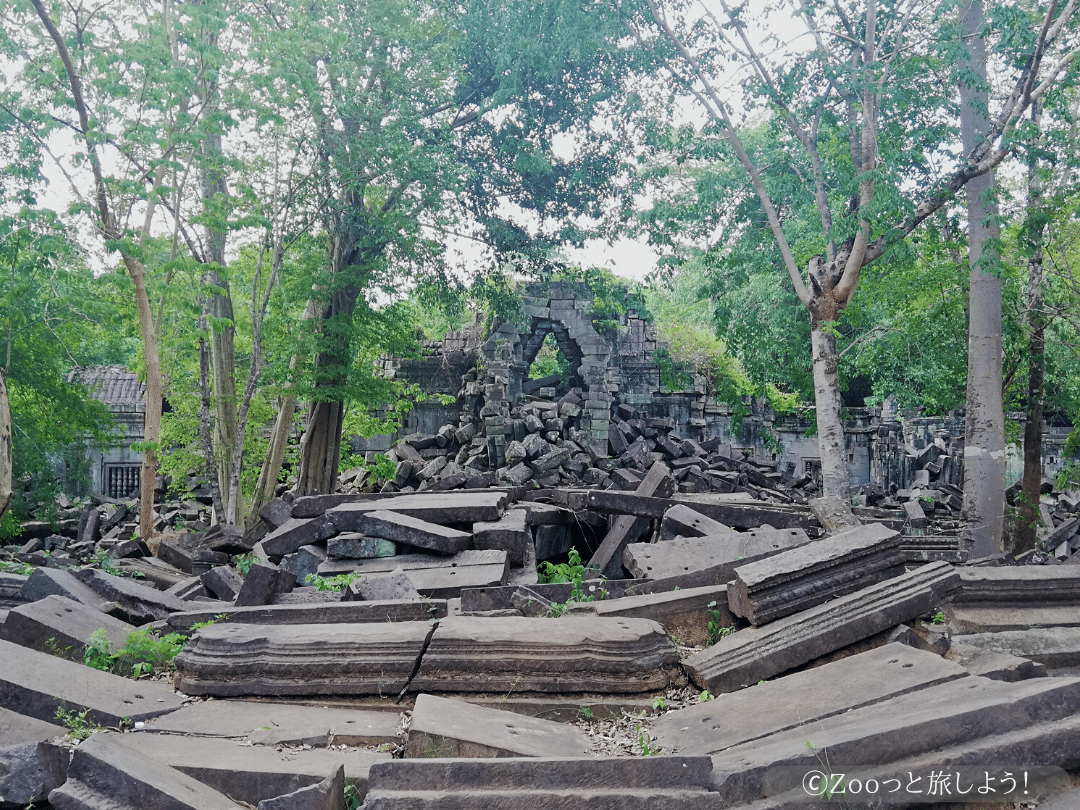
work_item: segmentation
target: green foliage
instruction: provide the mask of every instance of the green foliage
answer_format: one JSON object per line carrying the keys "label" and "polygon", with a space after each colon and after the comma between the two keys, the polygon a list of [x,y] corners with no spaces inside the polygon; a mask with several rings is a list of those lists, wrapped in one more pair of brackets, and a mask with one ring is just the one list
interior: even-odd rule
{"label": "green foliage", "polygon": [[34,567],[26,563],[15,561],[8,561],[0,560],[0,572],[29,576],[35,571]]}
{"label": "green foliage", "polygon": [[21,536],[23,532],[22,526],[12,511],[6,511],[0,519],[0,542],[14,541]]}
{"label": "green foliage", "polygon": [[191,631],[197,631],[214,625],[220,622],[228,621],[229,614],[225,613],[218,614],[212,619],[202,622],[195,623],[191,627]]}
{"label": "green foliage", "polygon": [[394,480],[396,473],[396,465],[386,454],[378,453],[374,460],[366,465],[370,472],[370,478],[373,485],[380,485],[388,481]]}
{"label": "green foliage", "polygon": [[[71,490],[85,485],[82,457],[87,444],[107,442],[114,428],[106,407],[91,397],[85,388],[68,378],[73,366],[127,360],[123,350],[107,334],[116,327],[116,314],[108,310],[108,297],[101,293],[109,282],[96,279],[83,265],[63,226],[53,213],[25,206],[12,215],[0,217],[0,332],[6,336],[4,348],[0,349],[0,367],[6,370],[12,420],[13,518],[26,519],[31,515],[48,519],[55,515],[55,498],[66,483]],[[10,203],[9,189],[0,172],[0,202]],[[27,190],[24,198],[32,204],[34,195]]]}
{"label": "green foliage", "polygon": [[308,575],[305,579],[305,585],[311,586],[320,591],[341,591],[352,583],[363,579],[363,575],[356,572],[327,577],[325,577],[315,574]]}
{"label": "green foliage", "polygon": [[237,557],[237,571],[245,578],[248,574],[252,565],[264,562],[262,558],[252,552],[244,554]]}
{"label": "green foliage", "polygon": [[658,756],[661,752],[659,749],[652,746],[653,738],[649,731],[645,729],[639,724],[636,730],[638,734],[638,742],[637,740],[638,753],[642,756]]}
{"label": "green foliage", "polygon": [[559,375],[561,385],[567,385],[571,379],[572,371],[569,360],[559,347],[553,334],[549,332],[545,337],[528,371],[528,377],[533,380],[537,380],[553,375]]}
{"label": "green foliage", "polygon": [[698,702],[702,703],[710,701],[714,699],[714,696],[707,690],[703,690],[698,697]]}
{"label": "green foliage", "polygon": [[115,651],[111,651],[111,644],[105,629],[95,630],[88,640],[84,654],[84,664],[93,668],[117,674],[139,678],[175,668],[174,660],[186,644],[187,638],[179,633],[170,633],[161,637],[154,636],[148,630],[137,630],[129,633],[125,646]]}
{"label": "green foliage", "polygon": [[[572,547],[568,554],[568,563],[553,564],[548,561],[542,561],[538,567],[538,577],[540,583],[572,583],[573,587],[570,595],[565,603],[553,603],[551,611],[552,615],[557,616],[562,615],[570,604],[574,603],[595,601],[595,596],[585,594],[583,586],[586,569],[576,548]],[[607,591],[601,590],[601,599]]]}
{"label": "green foliage", "polygon": [[707,619],[707,638],[706,645],[708,648],[735,631],[734,627],[721,625],[721,614],[714,599],[708,604],[706,613]]}
{"label": "green foliage", "polygon": [[934,613],[931,618],[931,623],[935,625],[943,625],[947,623],[947,618],[944,612],[940,610]]}
{"label": "green foliage", "polygon": [[86,739],[93,733],[102,729],[102,727],[88,718],[90,710],[86,709],[81,712],[68,709],[62,704],[56,711],[55,718],[68,730],[67,739],[71,741],[79,742]]}

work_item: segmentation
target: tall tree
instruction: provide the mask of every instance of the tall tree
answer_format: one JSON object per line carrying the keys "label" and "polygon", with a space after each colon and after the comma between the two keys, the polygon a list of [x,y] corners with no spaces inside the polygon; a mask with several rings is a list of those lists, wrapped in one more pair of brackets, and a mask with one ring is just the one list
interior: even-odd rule
{"label": "tall tree", "polygon": [[[781,4],[804,26],[814,45],[808,53],[781,52],[780,58],[767,58],[749,32],[744,6],[735,8],[721,0],[722,15],[701,14],[682,3],[645,0],[641,14],[627,14],[630,28],[639,41],[653,48],[661,66],[680,89],[690,94],[727,142],[747,174],[778,247],[790,284],[810,316],[816,414],[825,495],[847,496],[849,487],[841,412],[836,323],[855,295],[862,270],[942,207],[972,179],[986,174],[1011,152],[1007,137],[1029,105],[1049,88],[1074,54],[1054,52],[1056,40],[1075,12],[1075,3],[1052,4],[1001,111],[991,117],[979,143],[966,150],[961,165],[942,179],[929,175],[927,160],[952,146],[945,134],[949,122],[935,119],[936,109],[949,109],[927,41],[932,39],[933,5],[917,1],[818,4],[802,1]],[[822,252],[801,258],[793,252],[779,202],[770,194],[761,168],[744,146],[737,124],[740,117],[724,87],[723,67],[734,56],[748,71],[742,85],[749,98],[759,100],[801,149],[815,196]],[[920,111],[915,120],[904,116],[914,106]],[[842,154],[834,147],[841,142],[848,147]]]}
{"label": "tall tree", "polygon": [[[985,557],[1001,549],[1004,516],[1006,461],[1002,388],[1002,287],[998,244],[1000,237],[993,169],[971,179],[965,187],[968,224],[969,286],[968,365],[965,428],[964,513],[976,557]],[[969,155],[991,136],[982,0],[970,0],[960,9],[960,29],[968,52],[960,64],[960,122],[964,152]]]}

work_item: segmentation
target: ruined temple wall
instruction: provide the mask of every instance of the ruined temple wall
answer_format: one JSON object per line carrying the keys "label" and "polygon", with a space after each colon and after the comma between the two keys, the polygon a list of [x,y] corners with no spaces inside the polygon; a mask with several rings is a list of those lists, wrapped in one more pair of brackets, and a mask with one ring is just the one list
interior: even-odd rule
{"label": "ruined temple wall", "polygon": [[[353,452],[388,450],[398,438],[414,433],[435,434],[445,424],[476,426],[478,439],[484,439],[492,466],[502,466],[513,407],[519,400],[529,367],[546,335],[551,333],[571,363],[574,378],[571,384],[584,390],[579,425],[599,452],[607,454],[607,427],[615,406],[625,404],[648,417],[672,419],[678,436],[700,440],[716,438],[760,462],[770,463],[796,478],[821,464],[812,420],[805,417],[777,417],[765,404],[746,399],[740,419],[732,406],[710,397],[704,376],[698,375],[684,391],[666,391],[660,385],[660,369],[654,359],[659,344],[655,327],[631,312],[597,330],[590,314],[592,299],[586,285],[563,282],[545,286],[531,285],[525,289],[523,322],[496,324],[489,334],[481,336],[480,324],[437,341],[424,341],[419,359],[383,358],[380,363],[383,374],[415,384],[431,398],[417,403],[394,434],[353,441]],[[963,417],[955,412],[942,417],[904,416],[887,402],[883,408],[850,409],[844,431],[851,485],[907,489],[924,460],[917,460],[926,447],[937,443],[935,480],[962,487]],[[1048,427],[1044,437],[1044,475],[1051,477],[1069,461],[1063,452],[1070,425]],[[1009,446],[1008,473],[1010,484],[1022,474],[1022,456],[1017,446]],[[1012,414],[1020,423],[1021,436],[1023,414]],[[449,404],[434,397],[454,397]]]}

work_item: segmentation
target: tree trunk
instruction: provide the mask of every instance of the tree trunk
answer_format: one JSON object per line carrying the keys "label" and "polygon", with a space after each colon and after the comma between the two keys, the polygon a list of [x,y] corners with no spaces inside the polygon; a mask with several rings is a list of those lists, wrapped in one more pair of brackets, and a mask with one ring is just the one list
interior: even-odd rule
{"label": "tree trunk", "polygon": [[[225,510],[220,519],[230,523],[238,522],[228,518],[240,512],[237,505],[229,502],[232,457],[236,443],[238,423],[235,371],[235,333],[233,305],[228,281],[219,275],[218,268],[225,267],[226,232],[223,227],[207,224],[206,229],[207,245],[204,283],[210,327],[211,368],[214,394],[214,441],[218,489]],[[221,166],[222,158],[221,135],[211,133],[206,135],[203,144],[202,194],[204,206],[213,207],[215,198],[227,196],[228,190]]]}
{"label": "tree trunk", "polygon": [[139,536],[145,541],[154,536],[154,496],[157,471],[157,454],[160,444],[163,395],[163,383],[155,323],[145,284],[145,269],[140,262],[128,254],[123,254],[123,260],[134,285],[143,347],[143,355],[146,372],[146,392],[142,462],[140,473],[140,493]]}
{"label": "tree trunk", "polygon": [[[987,556],[1001,551],[1005,498],[1005,451],[1002,385],[1002,290],[999,270],[997,206],[993,198],[995,186],[994,173],[990,171],[969,181],[965,188],[968,217],[970,280],[969,299],[968,364],[965,438],[964,509],[975,557]],[[982,37],[983,11],[981,0],[971,0],[961,9],[961,26],[968,42],[968,56],[961,64],[961,72],[976,78],[959,83],[961,106],[961,133],[965,153],[971,155],[989,131],[985,43]]]}
{"label": "tree trunk", "polygon": [[266,456],[255,489],[250,506],[248,522],[250,523],[257,519],[259,511],[274,497],[293,423],[293,417],[297,402],[296,394],[290,390],[283,398],[274,423]]}
{"label": "tree trunk", "polygon": [[838,371],[839,359],[835,332],[830,328],[832,324],[812,317],[812,357],[819,453],[822,469],[823,496],[836,496],[847,500],[850,495],[850,488],[845,436],[841,415],[841,403]]}
{"label": "tree trunk", "polygon": [[336,487],[341,447],[344,412],[344,403],[337,401],[316,401],[310,405],[307,428],[301,441],[301,466],[296,490],[299,495],[319,493],[332,493]]}
{"label": "tree trunk", "polygon": [[1045,319],[1042,313],[1043,272],[1041,250],[1029,260],[1028,297],[1030,335],[1028,342],[1029,366],[1024,437],[1024,462],[1019,523],[1017,530],[1014,554],[1035,548],[1040,517],[1039,504],[1043,476],[1042,465],[1042,427],[1044,406],[1045,334]]}
{"label": "tree trunk", "polygon": [[6,373],[5,369],[0,369],[0,519],[6,513],[10,506],[12,495],[12,426],[9,399],[6,382]]}

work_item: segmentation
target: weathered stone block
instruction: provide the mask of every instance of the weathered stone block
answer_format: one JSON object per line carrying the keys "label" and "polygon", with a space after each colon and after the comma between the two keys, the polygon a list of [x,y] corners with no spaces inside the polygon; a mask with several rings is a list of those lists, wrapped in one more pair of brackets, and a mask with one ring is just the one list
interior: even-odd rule
{"label": "weathered stone block", "polygon": [[746,685],[774,676],[859,640],[881,632],[930,611],[946,602],[959,587],[959,577],[949,563],[930,563],[911,573],[880,583],[761,627],[741,630],[722,639],[716,645],[685,660],[682,664],[696,685],[715,694],[734,691]]}
{"label": "weathered stone block", "polygon": [[326,517],[315,517],[310,519],[292,518],[269,534],[261,542],[264,551],[274,559],[297,551],[300,547],[320,542],[335,534],[335,527]]}
{"label": "weathered stone block", "polygon": [[111,575],[96,569],[80,569],[75,575],[79,580],[97,593],[99,597],[114,605],[107,612],[133,624],[140,625],[165,619],[170,613],[186,609],[187,605],[176,597],[150,587],[144,586],[129,578]]}
{"label": "weathered stone block", "polygon": [[544,692],[574,691],[612,693],[638,692],[662,688],[669,682],[671,668],[677,661],[676,649],[659,624],[644,619],[611,619],[580,617],[562,619],[452,617],[441,621],[426,651],[411,688],[421,691],[500,691],[511,688]]}
{"label": "weathered stone block", "polygon": [[421,597],[419,593],[403,570],[398,568],[389,573],[368,575],[356,582],[350,584],[348,588],[350,600],[355,599],[363,601],[419,601]]}
{"label": "weathered stone block", "polygon": [[68,771],[68,781],[49,795],[49,804],[58,810],[114,810],[118,808],[141,808],[145,810],[239,810],[240,806],[231,801],[224,795],[129,745],[117,734],[98,733],[92,735],[76,749]]}
{"label": "weathered stone block", "polygon": [[418,548],[426,549],[447,555],[455,554],[469,547],[471,539],[470,533],[452,529],[415,517],[385,510],[376,510],[357,516],[358,531],[373,537],[377,537]]}
{"label": "weathered stone block", "polygon": [[53,722],[58,708],[80,712],[88,709],[88,719],[99,724],[119,726],[124,719],[142,720],[174,710],[181,705],[181,700],[171,688],[159,682],[131,680],[0,640],[0,706],[46,722]]}
{"label": "weathered stone block", "polygon": [[516,567],[522,567],[525,563],[527,546],[532,543],[532,535],[526,523],[526,513],[519,509],[510,509],[499,521],[474,523],[472,529],[472,544],[477,549],[500,549],[506,551],[510,565]]}
{"label": "weathered stone block", "polygon": [[589,741],[576,729],[565,724],[467,703],[457,700],[422,694],[417,696],[412,716],[405,753],[405,757],[418,758],[572,757],[589,755]]}
{"label": "weathered stone block", "polygon": [[421,623],[337,625],[240,625],[227,622],[201,629],[176,658],[178,689],[186,694],[219,696],[339,694],[343,695],[394,694],[403,688],[414,669],[430,629],[428,625]]}
{"label": "weathered stone block", "polygon": [[862,526],[737,567],[727,592],[732,613],[748,618],[754,625],[761,625],[904,573],[904,555],[900,548],[900,533],[880,524]]}
{"label": "weathered stone block", "polygon": [[104,630],[114,651],[125,646],[129,633],[135,630],[134,626],[62,596],[51,595],[41,600],[12,609],[0,629],[0,639],[81,663],[87,642],[94,632]]}
{"label": "weathered stone block", "polygon": [[0,708],[0,803],[23,806],[46,801],[50,791],[62,785],[66,778],[69,757],[67,750],[54,742],[65,736],[67,732],[65,728]]}

